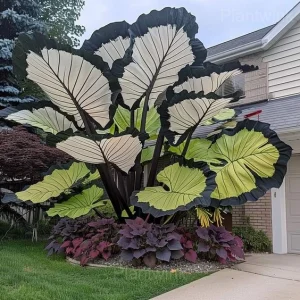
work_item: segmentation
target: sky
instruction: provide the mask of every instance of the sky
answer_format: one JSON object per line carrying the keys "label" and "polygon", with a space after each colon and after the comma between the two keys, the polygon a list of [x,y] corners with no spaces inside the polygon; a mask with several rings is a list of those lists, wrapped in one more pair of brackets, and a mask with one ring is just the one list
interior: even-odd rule
{"label": "sky", "polygon": [[129,23],[133,23],[141,13],[147,13],[154,9],[159,10],[166,6],[177,7],[184,7],[195,16],[199,27],[197,37],[203,42],[206,47],[212,46],[276,23],[291,9],[298,3],[298,0],[198,0],[100,0],[85,0],[86,3],[78,23],[86,27],[86,32],[81,39],[81,42],[89,38],[94,31],[111,22],[126,20]]}

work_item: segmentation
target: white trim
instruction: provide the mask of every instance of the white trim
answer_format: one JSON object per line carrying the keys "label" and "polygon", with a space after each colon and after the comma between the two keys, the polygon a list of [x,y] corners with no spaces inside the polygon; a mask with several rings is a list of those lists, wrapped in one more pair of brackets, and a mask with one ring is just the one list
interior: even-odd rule
{"label": "white trim", "polygon": [[275,188],[271,189],[272,211],[272,223],[273,245],[273,252],[277,254],[287,254],[287,233],[286,210],[286,201],[285,182],[285,178],[280,188],[276,189]]}
{"label": "white trim", "polygon": [[268,49],[273,45],[286,33],[300,20],[300,2],[295,5],[293,9],[288,12],[261,40],[242,45],[233,49],[219,53],[215,55],[209,56],[207,57],[207,61],[214,63],[223,63],[227,61],[233,60],[240,57]]}

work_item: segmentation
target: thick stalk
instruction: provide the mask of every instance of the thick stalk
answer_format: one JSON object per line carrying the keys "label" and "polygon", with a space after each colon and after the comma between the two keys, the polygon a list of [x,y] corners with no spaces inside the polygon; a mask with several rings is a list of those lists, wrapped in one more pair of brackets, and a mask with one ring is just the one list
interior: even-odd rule
{"label": "thick stalk", "polygon": [[148,187],[154,186],[156,176],[157,172],[158,164],[160,156],[164,141],[164,134],[160,130],[156,143],[154,153],[152,161],[151,167],[147,184]]}
{"label": "thick stalk", "polygon": [[186,139],[184,148],[181,154],[181,155],[183,158],[186,154],[191,140],[193,132],[194,132],[194,131],[193,127],[188,134],[187,139]]}
{"label": "thick stalk", "polygon": [[135,112],[136,111],[132,110],[130,112],[130,128],[133,129],[135,128]]}
{"label": "thick stalk", "polygon": [[102,180],[107,192],[109,197],[111,200],[113,206],[120,221],[122,219],[122,215],[121,217],[122,211],[120,204],[119,206],[120,203],[127,213],[129,217],[133,216],[127,204],[121,194],[115,182],[112,177],[107,165],[97,165]]}

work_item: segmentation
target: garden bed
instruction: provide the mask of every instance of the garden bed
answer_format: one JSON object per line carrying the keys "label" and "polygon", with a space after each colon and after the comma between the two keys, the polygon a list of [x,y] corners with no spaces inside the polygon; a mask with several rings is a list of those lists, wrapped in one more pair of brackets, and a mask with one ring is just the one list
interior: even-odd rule
{"label": "garden bed", "polygon": [[[168,263],[162,262],[158,264],[150,270],[164,271],[174,272],[191,273],[208,273],[215,272],[221,269],[230,267],[235,263],[231,263],[226,265],[211,261],[203,260],[198,259],[196,263],[189,262],[184,259],[177,260],[173,260]],[[145,265],[135,266],[131,263],[127,263],[122,260],[120,255],[112,257],[107,261],[102,259],[96,260],[92,263],[88,263],[87,266],[100,268],[103,267],[110,267],[125,268],[138,269],[149,270],[151,269]],[[79,261],[69,257],[67,257],[67,261],[73,264],[79,265],[80,263]]]}

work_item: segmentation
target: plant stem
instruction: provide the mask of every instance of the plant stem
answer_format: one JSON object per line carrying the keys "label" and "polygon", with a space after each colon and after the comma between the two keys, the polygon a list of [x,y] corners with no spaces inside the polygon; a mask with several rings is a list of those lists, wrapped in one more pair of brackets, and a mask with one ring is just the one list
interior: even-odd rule
{"label": "plant stem", "polygon": [[192,127],[187,137],[184,148],[181,154],[182,157],[183,155],[183,158],[186,154],[191,140],[193,132],[194,132],[194,130]]}
{"label": "plant stem", "polygon": [[156,143],[156,144],[152,161],[151,167],[147,184],[148,187],[154,186],[155,179],[157,172],[158,164],[160,156],[164,141],[164,135],[161,130],[160,130]]}

